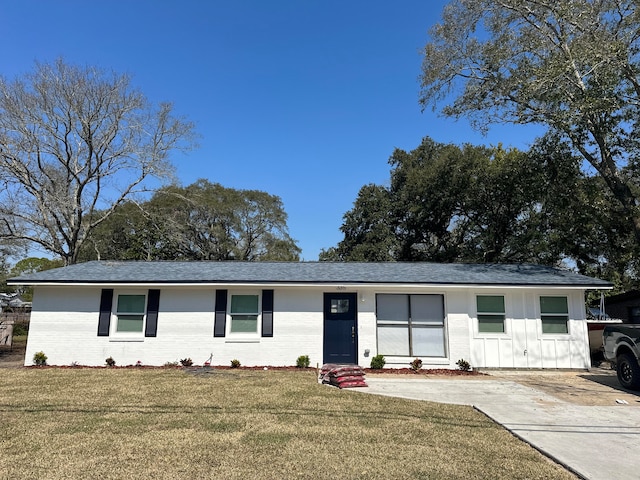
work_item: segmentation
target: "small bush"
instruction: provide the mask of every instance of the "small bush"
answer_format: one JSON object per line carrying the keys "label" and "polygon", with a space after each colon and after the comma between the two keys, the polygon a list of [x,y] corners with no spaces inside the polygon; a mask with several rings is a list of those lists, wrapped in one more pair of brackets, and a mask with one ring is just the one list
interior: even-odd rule
{"label": "small bush", "polygon": [[137,367],[141,367],[143,365],[141,361],[139,360],[138,360],[135,365]]}
{"label": "small bush", "polygon": [[384,356],[379,354],[373,357],[372,356],[370,367],[373,369],[382,369],[386,363]]}
{"label": "small bush", "polygon": [[422,368],[423,364],[422,360],[418,358],[416,358],[410,363],[411,369],[417,372],[418,371]]}
{"label": "small bush", "polygon": [[240,360],[234,359],[232,360],[231,361],[231,368],[237,368],[241,366]]}
{"label": "small bush", "polygon": [[170,368],[171,367],[176,367],[180,364],[179,363],[178,361],[167,361],[166,363],[165,361],[164,367]]}
{"label": "small bush", "polygon": [[45,352],[39,351],[41,352],[36,352],[33,357],[33,363],[37,366],[42,366],[47,365],[47,359],[48,357],[43,353]]}
{"label": "small bush", "polygon": [[461,359],[457,361],[456,364],[462,372],[463,371],[469,371],[472,369],[470,363],[463,359]]}
{"label": "small bush", "polygon": [[105,361],[106,365],[110,367],[112,367],[116,365],[116,363],[114,359],[110,356]]}
{"label": "small bush", "polygon": [[22,324],[14,324],[13,329],[13,335],[14,337],[21,336],[26,336],[28,333],[28,329],[26,325]]}
{"label": "small bush", "polygon": [[310,359],[308,355],[302,355],[297,358],[296,365],[296,367],[301,368],[308,368],[310,365]]}
{"label": "small bush", "polygon": [[180,364],[184,367],[189,367],[193,365],[193,362],[191,358],[180,359]]}

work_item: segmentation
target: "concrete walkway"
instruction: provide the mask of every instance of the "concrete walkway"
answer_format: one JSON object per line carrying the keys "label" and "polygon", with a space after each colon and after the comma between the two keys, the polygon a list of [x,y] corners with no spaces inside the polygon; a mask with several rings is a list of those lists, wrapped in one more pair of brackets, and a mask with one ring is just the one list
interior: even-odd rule
{"label": "concrete walkway", "polygon": [[509,380],[488,378],[476,379],[405,378],[373,377],[367,376],[368,387],[357,391],[410,399],[472,406],[509,430],[514,434],[581,477],[591,480],[620,480],[640,478],[640,402],[607,406],[581,406],[563,401],[539,390]]}

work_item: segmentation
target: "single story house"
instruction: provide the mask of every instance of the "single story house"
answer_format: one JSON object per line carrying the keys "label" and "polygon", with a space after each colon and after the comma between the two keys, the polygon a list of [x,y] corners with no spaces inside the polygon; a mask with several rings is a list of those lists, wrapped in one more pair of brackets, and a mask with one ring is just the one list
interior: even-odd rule
{"label": "single story house", "polygon": [[10,278],[10,284],[33,285],[34,297],[25,363],[31,366],[34,353],[44,351],[50,365],[105,365],[105,358],[112,357],[118,365],[160,365],[189,357],[197,364],[227,365],[235,358],[245,366],[294,366],[299,355],[309,355],[312,365],[327,363],[356,363],[367,368],[375,354],[384,355],[387,367],[407,367],[414,358],[421,358],[424,368],[457,368],[456,362],[462,358],[477,368],[589,368],[590,362],[585,305],[585,290],[612,288],[611,283],[555,268],[531,265],[477,264],[285,262],[150,262],[96,261]]}

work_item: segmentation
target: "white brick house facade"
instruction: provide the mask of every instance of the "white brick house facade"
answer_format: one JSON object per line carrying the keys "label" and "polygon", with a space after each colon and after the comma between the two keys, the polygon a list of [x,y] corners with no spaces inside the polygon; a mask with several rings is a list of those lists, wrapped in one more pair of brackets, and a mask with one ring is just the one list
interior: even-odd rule
{"label": "white brick house facade", "polygon": [[495,266],[412,264],[239,263],[231,262],[92,262],[11,279],[12,284],[34,284],[34,298],[25,364],[31,366],[34,353],[44,351],[50,365],[104,365],[106,357],[112,357],[118,365],[161,365],[189,357],[197,364],[228,365],[233,358],[248,366],[294,366],[299,355],[309,355],[312,365],[343,360],[368,367],[374,355],[384,354],[387,368],[407,367],[414,358],[421,358],[424,368],[457,368],[456,361],[466,359],[473,367],[518,368],[588,368],[590,364],[584,297],[585,289],[611,288],[607,282],[545,267]]}

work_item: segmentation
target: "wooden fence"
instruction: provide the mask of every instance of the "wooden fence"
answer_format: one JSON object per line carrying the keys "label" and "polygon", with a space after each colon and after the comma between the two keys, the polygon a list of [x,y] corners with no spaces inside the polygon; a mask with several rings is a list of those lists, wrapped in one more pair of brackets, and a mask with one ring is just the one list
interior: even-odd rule
{"label": "wooden fence", "polygon": [[26,312],[20,311],[22,312],[4,312],[0,313],[0,321],[13,321],[14,324],[19,324],[28,325],[30,317],[30,312]]}
{"label": "wooden fence", "polygon": [[26,331],[28,329],[30,316],[30,312],[2,312],[0,315],[0,346],[11,346],[14,330],[17,325],[22,325]]}

